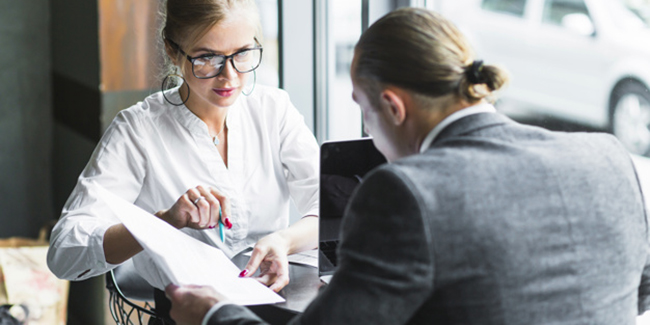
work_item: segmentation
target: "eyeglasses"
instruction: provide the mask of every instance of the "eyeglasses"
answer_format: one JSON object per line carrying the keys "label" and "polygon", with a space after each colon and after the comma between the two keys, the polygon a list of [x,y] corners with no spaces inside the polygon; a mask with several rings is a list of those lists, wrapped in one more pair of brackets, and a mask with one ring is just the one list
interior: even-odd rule
{"label": "eyeglasses", "polygon": [[179,45],[172,41],[168,40],[171,45],[182,53],[192,65],[192,72],[195,77],[201,79],[207,79],[216,77],[222,72],[227,60],[230,59],[232,65],[235,70],[240,73],[248,73],[258,68],[261,62],[263,49],[255,38],[256,47],[252,48],[243,49],[230,55],[211,54],[207,54],[195,57],[189,56],[181,49]]}

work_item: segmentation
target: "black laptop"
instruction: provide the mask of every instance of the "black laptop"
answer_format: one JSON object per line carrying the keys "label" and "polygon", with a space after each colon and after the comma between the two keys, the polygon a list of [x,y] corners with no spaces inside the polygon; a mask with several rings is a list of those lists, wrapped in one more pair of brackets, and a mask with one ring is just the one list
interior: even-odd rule
{"label": "black laptop", "polygon": [[376,167],[387,161],[375,147],[371,138],[361,138],[363,139],[324,142],[321,146],[320,165],[320,192],[319,225],[319,275],[325,282],[329,282],[329,276],[337,269],[337,262],[336,249],[339,241],[340,227],[344,212],[351,195],[366,174]]}

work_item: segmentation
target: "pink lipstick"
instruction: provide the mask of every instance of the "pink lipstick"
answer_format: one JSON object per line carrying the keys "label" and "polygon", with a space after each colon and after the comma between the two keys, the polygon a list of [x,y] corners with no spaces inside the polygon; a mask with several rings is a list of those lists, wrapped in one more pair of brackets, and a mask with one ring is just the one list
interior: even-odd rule
{"label": "pink lipstick", "polygon": [[235,92],[236,88],[213,88],[212,90],[218,95],[222,97],[228,97],[232,96]]}

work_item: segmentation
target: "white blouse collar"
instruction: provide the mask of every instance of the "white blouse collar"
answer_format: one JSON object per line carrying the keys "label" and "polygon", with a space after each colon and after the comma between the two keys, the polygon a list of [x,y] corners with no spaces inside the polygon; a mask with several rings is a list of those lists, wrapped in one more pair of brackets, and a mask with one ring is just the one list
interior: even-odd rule
{"label": "white blouse collar", "polygon": [[[175,106],[165,101],[165,104],[173,113],[174,118],[185,127],[193,134],[200,136],[210,136],[209,131],[206,124],[185,105]],[[236,120],[232,115],[237,114],[237,108],[241,101],[239,97],[232,106],[228,108],[228,114],[226,120],[227,127],[231,130],[236,126]],[[181,102],[179,91],[179,87],[177,87],[166,91],[166,96],[174,102]]]}

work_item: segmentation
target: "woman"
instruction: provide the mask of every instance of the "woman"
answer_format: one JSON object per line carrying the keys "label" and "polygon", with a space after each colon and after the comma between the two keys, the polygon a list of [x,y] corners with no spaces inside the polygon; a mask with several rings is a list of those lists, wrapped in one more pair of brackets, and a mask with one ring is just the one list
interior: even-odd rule
{"label": "woman", "polygon": [[[151,95],[141,102],[119,113],[103,136],[63,210],[61,218],[53,231],[48,260],[51,270],[62,279],[81,280],[102,274],[143,250],[125,227],[101,209],[102,202],[88,188],[97,184],[157,216],[177,228],[209,244],[218,245],[233,255],[255,244],[252,257],[242,275],[251,274],[261,265],[261,280],[277,292],[289,282],[287,254],[317,247],[318,178],[318,144],[284,91],[255,84],[255,70],[261,62],[260,23],[254,0],[168,0],[162,37],[173,71],[162,84],[179,75],[184,81],[179,87]],[[305,218],[288,227],[290,198]],[[141,274],[153,285],[161,289],[165,286],[149,274]],[[226,228],[222,246],[218,224],[220,220]],[[134,260],[136,267],[147,262],[141,253]]]}
{"label": "woman", "polygon": [[[292,324],[632,324],[637,313],[649,308],[648,228],[639,184],[629,154],[611,135],[591,133],[563,133],[522,125],[498,113],[486,99],[508,80],[502,69],[477,61],[466,39],[453,24],[437,14],[423,9],[405,8],[389,13],[371,26],[357,43],[351,69],[353,96],[363,114],[364,126],[378,149],[390,162],[367,174],[351,198],[345,214],[338,254],[338,268],[328,285]],[[171,317],[184,324],[252,324],[263,322],[244,307],[230,304],[212,288],[169,285],[166,292],[172,302]]]}

